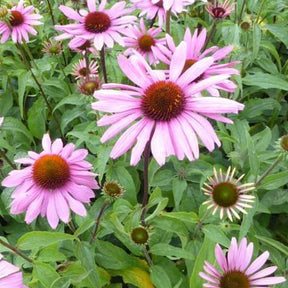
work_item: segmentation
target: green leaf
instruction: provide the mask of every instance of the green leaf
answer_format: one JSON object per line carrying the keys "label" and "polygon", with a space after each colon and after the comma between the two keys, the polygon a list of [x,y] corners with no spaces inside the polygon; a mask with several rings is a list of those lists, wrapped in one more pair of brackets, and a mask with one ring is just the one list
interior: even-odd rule
{"label": "green leaf", "polygon": [[241,239],[246,236],[249,230],[253,224],[253,218],[256,212],[257,212],[258,204],[258,200],[259,199],[255,198],[255,203],[252,203],[253,208],[246,208],[248,213],[243,215],[243,219],[240,228],[239,235],[239,239]]}
{"label": "green leaf", "polygon": [[273,88],[288,91],[288,82],[282,79],[281,74],[275,75],[260,72],[256,72],[256,73],[248,75],[243,78],[243,83],[249,86],[258,86],[261,88],[265,89],[269,89]]}
{"label": "green leaf", "polygon": [[[119,247],[116,246],[111,243],[106,241],[96,240],[96,255],[95,255],[97,263],[106,269],[112,269],[116,270],[121,269],[125,269],[133,266],[134,260],[134,258],[126,253],[124,250]],[[113,259],[113,261],[110,260]]]}
{"label": "green leaf", "polygon": [[272,246],[274,248],[275,248],[288,257],[288,247],[280,242],[263,236],[258,236],[256,233],[255,237],[266,244]]}
{"label": "green leaf", "polygon": [[45,248],[41,249],[37,258],[37,261],[44,262],[53,262],[62,261],[66,261],[66,257],[63,253],[59,252],[58,243],[56,243],[52,245]]}
{"label": "green leaf", "polygon": [[180,179],[177,177],[178,178],[174,178],[172,182],[172,189],[175,203],[175,207],[178,211],[179,208],[179,205],[182,199],[183,195],[184,192],[187,187],[187,182],[184,180]]}
{"label": "green leaf", "polygon": [[36,100],[31,108],[29,109],[27,123],[32,135],[38,139],[42,139],[43,134],[46,132],[46,106],[44,101],[42,97]]}
{"label": "green leaf", "polygon": [[66,240],[74,240],[75,236],[72,235],[59,232],[34,231],[36,232],[29,232],[23,235],[17,242],[17,248],[24,250],[38,250],[43,247],[49,246],[55,243]]}
{"label": "green leaf", "polygon": [[25,71],[19,75],[18,76],[18,99],[20,114],[22,119],[23,119],[24,111],[24,97],[27,83],[28,77],[31,77],[30,72]]}
{"label": "green leaf", "polygon": [[189,223],[194,224],[198,223],[199,219],[198,215],[196,213],[192,212],[181,212],[183,211],[175,212],[167,212],[163,211],[161,214],[161,215],[166,217],[180,220],[180,221]]}
{"label": "green leaf", "polygon": [[53,288],[69,288],[71,283],[71,280],[68,278],[60,278],[56,280],[55,280],[50,287]]}
{"label": "green leaf", "polygon": [[288,50],[288,33],[287,24],[284,24],[281,23],[277,24],[265,25],[264,28],[268,29],[272,34],[285,44],[285,45]]}
{"label": "green leaf", "polygon": [[34,140],[30,132],[18,119],[10,117],[5,117],[5,119],[1,127],[1,129],[16,133],[18,132],[24,135],[29,141],[34,142]]}
{"label": "green leaf", "polygon": [[190,254],[184,249],[172,246],[168,244],[164,243],[158,243],[150,247],[150,253],[156,255],[169,257],[176,260],[177,259],[181,259],[181,258],[194,260],[194,256]]}
{"label": "green leaf", "polygon": [[256,23],[254,23],[253,26],[253,44],[252,57],[255,59],[258,55],[260,46],[261,38],[261,30],[258,24]]}
{"label": "green leaf", "polygon": [[161,266],[153,265],[150,269],[151,275],[151,279],[154,285],[158,288],[172,288],[172,285],[170,280],[166,272]]}
{"label": "green leaf", "polygon": [[270,175],[269,175],[266,177],[264,179],[260,184],[259,186],[264,189],[269,190],[277,189],[278,188],[288,183],[288,170],[281,172]]}
{"label": "green leaf", "polygon": [[205,225],[202,230],[203,230],[204,234],[212,241],[216,242],[222,245],[227,247],[229,246],[231,241],[221,229],[219,226],[208,224],[209,225]]}
{"label": "green leaf", "polygon": [[203,268],[204,266],[204,261],[209,261],[212,265],[215,260],[214,253],[215,242],[211,240],[206,236],[205,235],[204,241],[199,252],[198,253],[196,259],[190,279],[190,288],[198,288],[203,287],[203,281],[201,277],[199,276],[199,272],[202,271],[204,272]]}
{"label": "green leaf", "polygon": [[74,105],[79,106],[83,105],[84,102],[85,104],[85,97],[84,97],[81,95],[75,95],[67,97],[63,98],[55,107],[54,106],[53,113],[62,106],[65,105],[69,104],[70,105]]}
{"label": "green leaf", "polygon": [[34,278],[38,279],[42,285],[46,288],[50,288],[52,283],[56,280],[60,278],[59,274],[55,271],[53,267],[48,264],[43,263],[39,262],[35,262],[33,266],[33,270]]}
{"label": "green leaf", "polygon": [[64,130],[70,122],[79,117],[85,114],[85,111],[77,107],[73,109],[70,109],[64,112],[61,118],[61,122],[60,126],[62,131],[64,131]]}
{"label": "green leaf", "polygon": [[118,274],[122,276],[125,283],[130,283],[135,286],[139,288],[154,288],[154,287],[151,281],[150,276],[148,272],[140,268],[136,267],[132,267],[127,269],[118,271],[117,275]]}
{"label": "green leaf", "polygon": [[83,268],[88,272],[90,272],[88,277],[87,279],[89,282],[91,286],[90,287],[96,288],[100,288],[103,286],[101,282],[102,282],[100,277],[99,272],[95,263],[95,257],[94,253],[91,253],[91,247],[88,243],[80,242],[77,245],[76,251],[76,256],[80,261]]}

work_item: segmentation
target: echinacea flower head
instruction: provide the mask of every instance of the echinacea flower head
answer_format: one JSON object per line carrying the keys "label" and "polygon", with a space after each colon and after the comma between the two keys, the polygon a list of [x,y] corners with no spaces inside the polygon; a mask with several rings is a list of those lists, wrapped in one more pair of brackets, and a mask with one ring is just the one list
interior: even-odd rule
{"label": "echinacea flower head", "polygon": [[100,89],[101,85],[101,81],[99,76],[90,76],[92,77],[81,78],[79,82],[77,84],[77,88],[80,93],[86,95],[93,95],[93,94],[95,91]]}
{"label": "echinacea flower head", "polygon": [[50,40],[43,43],[43,47],[42,51],[47,54],[50,55],[58,55],[62,53],[63,51],[62,43],[61,42],[57,42],[53,40]]}
{"label": "echinacea flower head", "polygon": [[69,7],[62,5],[58,8],[70,19],[79,22],[74,24],[62,25],[55,25],[56,29],[64,32],[63,34],[54,38],[57,40],[73,38],[69,43],[69,47],[72,48],[79,46],[79,38],[86,40],[92,40],[97,50],[101,50],[105,44],[109,48],[113,48],[115,40],[119,45],[124,46],[124,42],[121,34],[126,25],[133,24],[137,17],[128,15],[132,10],[128,8],[125,8],[126,2],[122,1],[116,3],[109,9],[105,9],[106,0],[102,0],[97,9],[96,6],[96,0],[87,0],[88,11],[82,9],[78,12]]}
{"label": "echinacea flower head", "polygon": [[103,186],[103,194],[109,198],[109,199],[114,200],[118,198],[124,194],[124,189],[118,182],[114,181],[106,181]]}
{"label": "echinacea flower head", "polygon": [[[233,75],[239,75],[238,69],[230,68],[240,63],[238,61],[234,62],[222,62],[233,49],[232,45],[221,48],[214,46],[209,48],[202,51],[205,45],[207,33],[206,29],[204,28],[199,32],[197,28],[192,35],[190,30],[191,29],[187,28],[184,35],[183,41],[187,44],[187,49],[186,54],[182,57],[186,57],[183,72],[205,57],[212,56],[215,62],[195,80],[206,79],[214,75],[219,75],[224,74],[232,76]],[[213,96],[220,96],[219,91],[220,90],[226,91],[232,94],[237,86],[233,81],[227,79],[222,82],[214,85],[209,86],[206,90]],[[166,34],[167,44],[172,56],[176,48],[173,38],[168,34]],[[162,57],[162,61],[169,65],[171,60],[167,56],[166,59]],[[169,61],[164,61],[167,59]]]}
{"label": "echinacea flower head", "polygon": [[80,59],[79,62],[73,65],[73,69],[72,76],[73,74],[76,78],[76,79],[89,77],[98,76],[98,66],[97,62],[92,60],[90,61],[88,69],[87,70],[86,59]]}
{"label": "echinacea flower head", "polygon": [[0,254],[0,287],[4,287],[23,288],[29,288],[23,285],[23,278],[22,273],[19,268],[12,264],[4,260],[3,261],[3,256],[4,255]]}
{"label": "echinacea flower head", "polygon": [[130,235],[132,242],[138,245],[147,245],[149,238],[149,234],[147,230],[147,228],[140,226],[139,227],[135,227],[131,232]]}
{"label": "echinacea flower head", "polygon": [[231,171],[230,165],[225,175],[223,175],[221,168],[219,172],[214,168],[214,177],[208,177],[209,183],[204,183],[204,187],[202,189],[205,195],[209,196],[210,199],[204,202],[203,204],[209,204],[208,209],[214,208],[212,215],[214,215],[219,208],[220,212],[220,218],[222,219],[225,213],[232,222],[233,220],[233,214],[237,219],[241,219],[237,211],[238,210],[243,213],[247,215],[245,208],[251,208],[253,207],[247,203],[253,203],[255,197],[252,195],[248,195],[245,193],[255,189],[255,183],[249,183],[241,184],[240,182],[245,175],[241,175],[237,180],[234,177],[236,169],[235,168]]}
{"label": "echinacea flower head", "polygon": [[146,20],[147,19],[154,19],[157,15],[158,21],[158,23],[161,28],[164,22],[166,22],[166,12],[171,9],[171,13],[175,15],[184,11],[186,6],[193,4],[196,0],[130,0],[134,5],[135,9],[140,9],[141,11],[139,15],[141,17],[145,15]]}
{"label": "echinacea flower head", "polygon": [[236,237],[233,237],[226,257],[219,244],[216,244],[215,251],[216,259],[221,271],[205,260],[204,272],[199,273],[200,277],[207,281],[202,287],[215,288],[267,288],[273,285],[285,282],[286,281],[284,277],[269,276],[277,270],[277,266],[272,266],[262,269],[261,269],[269,257],[269,253],[267,250],[259,256],[251,263],[254,246],[252,242],[248,244],[246,238],[242,239],[239,245],[237,245]]}
{"label": "echinacea flower head", "polygon": [[13,199],[11,206],[11,214],[18,214],[26,212],[25,220],[29,225],[40,213],[42,217],[46,216],[50,226],[54,229],[56,228],[60,218],[65,224],[70,220],[70,209],[77,214],[82,216],[86,216],[86,210],[83,203],[89,203],[91,198],[95,197],[92,189],[98,189],[99,187],[95,179],[96,174],[89,171],[93,165],[84,160],[88,153],[87,149],[81,149],[75,150],[74,145],[70,143],[64,146],[61,139],[57,139],[52,143],[48,134],[44,134],[42,141],[43,151],[39,154],[31,151],[27,152],[29,157],[15,160],[15,162],[28,166],[21,170],[12,170],[9,174],[2,182],[2,186],[7,187],[16,187],[11,196]]}
{"label": "echinacea flower head", "polygon": [[221,1],[223,0],[214,0],[213,4],[208,2],[205,8],[206,8],[207,12],[214,18],[218,19],[222,19],[228,17],[235,8],[236,3],[233,2],[233,0],[231,4],[231,0],[225,0],[223,4]]}
{"label": "echinacea flower head", "polygon": [[217,97],[194,97],[194,95],[210,86],[222,81],[229,75],[219,75],[191,84],[194,80],[212,65],[214,61],[212,57],[203,58],[182,74],[185,63],[186,43],[182,42],[176,49],[172,57],[168,75],[162,70],[152,70],[141,54],[132,55],[129,59],[122,55],[118,55],[118,63],[123,72],[136,86],[112,83],[102,85],[102,89],[94,92],[94,96],[98,101],[92,104],[93,109],[114,114],[105,116],[97,122],[99,126],[111,125],[102,136],[101,141],[104,142],[112,138],[125,129],[126,130],[117,141],[112,150],[110,156],[116,158],[127,152],[137,142],[132,151],[130,165],[136,165],[139,161],[147,143],[151,143],[151,152],[159,165],[164,165],[167,156],[176,155],[179,160],[183,160],[185,156],[191,161],[199,157],[198,135],[209,151],[214,150],[216,144],[220,147],[220,142],[211,124],[206,118],[211,118],[223,122],[234,123],[229,119],[219,114],[224,113],[236,113],[244,108],[244,105],[232,100]]}
{"label": "echinacea flower head", "polygon": [[30,25],[42,25],[43,23],[37,20],[42,18],[42,16],[32,12],[36,9],[32,6],[29,6],[25,8],[22,0],[9,11],[9,16],[8,20],[4,21],[0,21],[0,35],[2,35],[1,42],[2,43],[6,42],[11,34],[13,42],[18,43],[23,43],[23,39],[27,42],[29,42],[29,38],[28,34],[36,35],[37,31]]}
{"label": "echinacea flower head", "polygon": [[156,38],[162,32],[162,28],[151,28],[146,31],[145,23],[142,17],[140,20],[140,27],[136,26],[131,26],[123,33],[128,36],[124,38],[126,48],[127,47],[132,47],[127,49],[124,53],[126,55],[130,55],[134,53],[134,49],[146,58],[147,58],[150,65],[154,64],[158,64],[160,59],[167,59],[167,53],[169,58],[171,53],[166,47],[166,42],[165,38]]}

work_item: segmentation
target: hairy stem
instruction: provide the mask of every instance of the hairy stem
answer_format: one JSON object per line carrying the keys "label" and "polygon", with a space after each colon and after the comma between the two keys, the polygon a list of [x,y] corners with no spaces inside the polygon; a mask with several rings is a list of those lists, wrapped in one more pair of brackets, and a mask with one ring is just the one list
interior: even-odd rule
{"label": "hairy stem", "polygon": [[276,166],[282,161],[283,157],[284,156],[280,155],[278,157],[265,172],[259,179],[257,182],[256,180],[255,187],[259,186],[261,182],[265,179]]}
{"label": "hairy stem", "polygon": [[242,19],[241,20],[244,10],[244,8],[246,4],[247,0],[243,0],[242,6],[241,9],[238,20],[239,24],[240,23]]}
{"label": "hairy stem", "polygon": [[142,207],[141,220],[141,224],[146,227],[145,218],[147,211],[147,207],[146,207],[148,200],[149,183],[148,174],[149,161],[150,151],[151,150],[150,145],[151,140],[149,140],[146,145],[144,152],[144,166],[143,177],[144,175],[143,184],[143,194]]}
{"label": "hairy stem", "polygon": [[12,251],[16,254],[21,257],[27,261],[31,263],[33,263],[33,260],[32,259],[28,257],[17,249],[17,248],[13,246],[8,243],[7,243],[1,239],[0,240],[0,244],[4,246]]}
{"label": "hairy stem", "polygon": [[5,153],[6,152],[3,152],[0,148],[0,157],[4,159],[13,169],[17,169],[16,165],[9,159]]}
{"label": "hairy stem", "polygon": [[202,49],[203,52],[207,47],[209,43],[212,39],[214,36],[216,31],[216,27],[218,22],[218,19],[214,19],[213,22],[211,29],[206,39],[206,41]]}
{"label": "hairy stem", "polygon": [[60,134],[63,141],[65,141],[65,138],[61,130],[60,124],[58,120],[53,113],[52,107],[51,106],[48,100],[48,98],[43,89],[42,86],[33,72],[33,71],[31,68],[31,66],[25,55],[24,51],[22,49],[21,45],[18,44],[17,46],[20,53],[27,68],[30,72],[32,77],[37,85],[49,111],[51,114],[56,124],[58,130]]}
{"label": "hairy stem", "polygon": [[102,70],[103,72],[104,82],[107,83],[108,83],[107,73],[105,59],[105,54],[104,45],[100,52],[100,57]]}
{"label": "hairy stem", "polygon": [[96,220],[95,226],[90,240],[90,244],[92,244],[95,240],[97,232],[99,228],[101,218],[106,208],[109,204],[109,201],[105,200],[103,203]]}
{"label": "hairy stem", "polygon": [[47,0],[48,7],[49,11],[52,21],[53,25],[55,26],[56,23],[55,20],[52,7],[50,1],[51,0]]}

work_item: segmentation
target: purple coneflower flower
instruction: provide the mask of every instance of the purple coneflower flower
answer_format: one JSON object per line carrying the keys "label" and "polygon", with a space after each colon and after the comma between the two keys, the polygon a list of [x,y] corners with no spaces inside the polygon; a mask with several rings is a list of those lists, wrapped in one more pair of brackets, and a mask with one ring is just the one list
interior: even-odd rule
{"label": "purple coneflower flower", "polygon": [[22,273],[19,268],[12,264],[4,260],[3,261],[3,256],[4,255],[0,254],[0,287],[6,288],[4,287],[23,288],[29,288],[25,286],[23,284],[23,278]]}
{"label": "purple coneflower flower", "polygon": [[88,11],[82,9],[78,12],[67,6],[60,5],[59,9],[70,19],[79,22],[74,24],[62,25],[55,25],[56,29],[65,32],[61,35],[54,38],[58,40],[70,38],[75,38],[70,41],[69,46],[71,48],[75,48],[83,44],[87,40],[92,40],[97,50],[101,50],[105,43],[109,49],[114,46],[114,41],[124,47],[124,42],[121,35],[124,28],[129,24],[133,24],[137,17],[128,15],[131,11],[131,9],[126,9],[125,6],[126,5],[125,1],[121,1],[115,4],[109,9],[105,9],[106,0],[102,0],[97,10],[96,7],[96,0],[87,0]]}
{"label": "purple coneflower flower", "polygon": [[79,62],[73,65],[73,70],[72,75],[73,75],[77,78],[75,79],[83,78],[87,77],[98,76],[98,66],[97,62],[92,60],[89,64],[89,68],[87,70],[86,61],[85,59],[80,59]]}
{"label": "purple coneflower flower", "polygon": [[13,42],[18,43],[23,43],[23,38],[27,42],[29,42],[29,38],[28,34],[36,35],[37,31],[30,25],[42,25],[43,23],[37,20],[42,18],[42,16],[38,14],[32,13],[35,9],[32,5],[24,8],[22,0],[18,4],[9,11],[10,15],[8,20],[8,24],[4,21],[0,21],[0,36],[2,33],[1,43],[6,42],[11,34]]}
{"label": "purple coneflower flower", "polygon": [[[201,75],[195,80],[205,79],[217,74],[238,75],[239,71],[231,67],[239,64],[239,61],[226,63],[218,63],[222,60],[225,59],[228,54],[233,50],[233,46],[228,46],[221,48],[214,46],[206,49],[202,52],[206,39],[206,31],[205,27],[198,35],[198,29],[196,29],[192,36],[189,28],[187,28],[185,32],[183,41],[187,43],[187,50],[185,57],[185,63],[183,71],[184,72],[198,61],[205,57],[212,56],[215,62]],[[236,87],[237,87],[235,83],[227,79],[222,82],[208,87],[207,88],[208,93],[213,96],[220,96],[218,89],[219,90],[223,90],[228,92],[233,93]],[[167,44],[173,55],[175,50],[175,46],[173,38],[170,35],[166,34]],[[166,64],[170,64],[170,60],[165,62],[165,58],[162,59]]]}
{"label": "purple coneflower flower", "polygon": [[125,55],[129,55],[133,54],[134,48],[142,55],[147,58],[150,65],[159,63],[159,60],[166,59],[171,56],[171,52],[167,49],[166,44],[166,39],[164,38],[159,39],[155,37],[162,32],[162,28],[151,28],[146,30],[145,24],[143,18],[141,18],[140,23],[140,29],[136,26],[131,26],[123,33],[128,36],[124,38],[126,48],[127,47],[133,47],[128,49],[124,53]]}
{"label": "purple coneflower flower", "polygon": [[247,195],[244,193],[255,189],[255,183],[249,183],[241,184],[240,181],[244,178],[244,174],[237,179],[234,178],[235,173],[236,169],[235,168],[231,171],[230,165],[225,175],[223,175],[221,168],[218,174],[214,167],[214,177],[208,177],[210,184],[204,183],[205,188],[202,186],[203,193],[211,198],[202,204],[209,204],[208,209],[214,208],[213,215],[217,212],[218,208],[220,211],[220,219],[222,219],[225,213],[232,222],[233,220],[232,215],[234,215],[237,219],[241,219],[237,211],[238,210],[243,213],[246,214],[245,208],[253,208],[247,202],[253,203],[255,197],[251,195]]}
{"label": "purple coneflower flower", "polygon": [[266,251],[259,256],[250,264],[253,254],[253,243],[247,244],[247,239],[243,238],[238,247],[236,239],[233,237],[226,257],[220,246],[216,243],[215,252],[215,256],[221,271],[206,261],[204,267],[205,273],[200,271],[199,275],[208,282],[203,285],[203,287],[212,288],[234,288],[238,287],[245,288],[267,288],[273,285],[284,282],[286,281],[284,277],[273,277],[269,276],[277,270],[277,266],[268,267],[260,270],[268,259],[270,253]]}
{"label": "purple coneflower flower", "polygon": [[61,139],[56,139],[52,144],[48,134],[44,134],[42,141],[43,150],[40,154],[30,151],[28,153],[29,158],[21,158],[14,161],[28,166],[21,170],[14,170],[2,181],[2,185],[6,187],[17,187],[12,194],[11,214],[19,214],[26,211],[25,221],[30,224],[40,213],[42,217],[46,216],[51,227],[55,230],[60,219],[65,223],[69,222],[70,214],[70,209],[79,215],[86,216],[86,209],[82,203],[89,203],[91,198],[95,197],[92,189],[98,189],[99,187],[95,179],[96,174],[88,171],[92,168],[92,165],[84,160],[88,153],[87,149],[80,149],[76,150],[73,144],[67,144],[64,148]]}
{"label": "purple coneflower flower", "polygon": [[116,158],[125,153],[137,142],[132,150],[131,165],[136,165],[139,161],[147,143],[151,140],[151,151],[157,162],[162,166],[165,162],[165,158],[175,154],[180,161],[186,156],[191,161],[199,157],[198,136],[209,151],[213,150],[216,144],[220,147],[220,142],[212,126],[206,117],[229,123],[232,121],[219,114],[221,113],[236,113],[244,108],[244,105],[232,100],[213,97],[194,97],[194,95],[210,86],[225,80],[229,75],[222,75],[212,76],[193,85],[191,83],[214,63],[214,59],[210,57],[201,59],[186,71],[182,73],[185,63],[186,43],[182,42],[176,49],[172,57],[168,76],[161,70],[152,70],[143,57],[139,54],[132,56],[128,59],[122,55],[118,55],[118,62],[122,71],[137,87],[121,84],[103,84],[102,89],[95,92],[94,96],[98,101],[92,104],[93,109],[114,114],[105,116],[97,122],[99,126],[111,125],[101,138],[102,143],[109,140],[126,128],[128,128],[119,138],[112,150],[110,156]]}
{"label": "purple coneflower flower", "polygon": [[222,19],[228,17],[230,14],[235,8],[236,3],[234,3],[234,2],[230,4],[231,0],[225,0],[225,2],[219,4],[219,0],[214,0],[213,4],[211,3],[207,3],[206,8],[207,12],[214,18],[218,19]]}
{"label": "purple coneflower flower", "polygon": [[135,9],[140,9],[141,11],[139,15],[141,17],[145,15],[146,20],[147,19],[154,19],[157,15],[160,28],[166,20],[166,12],[171,9],[172,14],[177,15],[177,13],[181,13],[181,12],[185,11],[184,7],[192,4],[196,1],[194,0],[130,0],[134,5]]}

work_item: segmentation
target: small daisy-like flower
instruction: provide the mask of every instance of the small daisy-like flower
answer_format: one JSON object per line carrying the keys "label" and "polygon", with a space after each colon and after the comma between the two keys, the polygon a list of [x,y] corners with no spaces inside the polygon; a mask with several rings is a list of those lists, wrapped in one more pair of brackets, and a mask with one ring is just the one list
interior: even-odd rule
{"label": "small daisy-like flower", "polygon": [[133,229],[130,234],[131,239],[135,244],[140,245],[147,245],[149,238],[149,234],[146,228],[141,226],[140,226]]}
{"label": "small daisy-like flower", "polygon": [[166,47],[166,42],[165,38],[158,39],[155,37],[162,32],[162,28],[151,28],[146,31],[145,23],[142,17],[140,23],[140,29],[136,26],[128,27],[124,34],[128,36],[124,38],[126,48],[127,47],[133,47],[128,49],[124,53],[125,55],[129,55],[133,54],[135,49],[143,56],[148,59],[150,65],[159,63],[159,60],[167,59],[167,55],[171,59],[171,53]]}
{"label": "small daisy-like flower", "polygon": [[224,214],[227,214],[228,218],[233,221],[232,215],[234,215],[237,219],[241,219],[237,211],[238,210],[243,213],[246,214],[245,208],[253,208],[247,202],[253,203],[255,197],[251,195],[247,195],[244,193],[255,189],[255,183],[248,183],[242,184],[240,183],[241,179],[245,176],[244,174],[237,179],[233,178],[236,170],[235,168],[231,171],[230,165],[225,176],[220,168],[219,174],[214,167],[214,178],[210,177],[208,179],[210,183],[204,183],[205,188],[202,186],[203,193],[211,198],[207,201],[202,204],[209,204],[208,209],[214,208],[213,215],[220,209],[220,218],[222,219]]}
{"label": "small daisy-like flower", "polygon": [[73,70],[72,75],[73,75],[77,78],[75,79],[84,78],[88,78],[96,76],[98,76],[98,66],[97,62],[92,60],[89,64],[89,68],[87,69],[86,63],[85,59],[80,59],[78,63],[73,65]]}
{"label": "small daisy-like flower", "polygon": [[208,282],[203,285],[203,287],[214,288],[261,288],[259,287],[267,288],[271,285],[282,283],[286,281],[284,277],[274,277],[269,276],[277,270],[277,266],[273,266],[261,269],[269,257],[269,253],[267,250],[259,256],[251,263],[251,261],[253,254],[253,243],[248,244],[246,238],[242,239],[239,245],[237,245],[236,237],[233,237],[226,257],[224,252],[218,244],[216,243],[215,252],[216,259],[220,268],[220,271],[209,262],[205,261],[204,272],[200,272],[198,275]]}
{"label": "small daisy-like flower", "polygon": [[43,47],[42,51],[47,54],[50,55],[58,55],[62,53],[63,51],[62,43],[60,42],[55,42],[54,40],[50,40],[43,43]]}
{"label": "small daisy-like flower", "polygon": [[43,23],[37,20],[42,18],[42,16],[38,14],[32,13],[35,9],[32,5],[24,8],[22,0],[18,4],[18,5],[14,7],[9,11],[10,14],[9,19],[7,24],[5,21],[0,21],[0,36],[2,33],[1,43],[6,42],[11,34],[13,42],[18,43],[22,43],[24,38],[25,42],[29,42],[28,32],[29,33],[36,36],[37,32],[31,25],[42,25]]}
{"label": "small daisy-like flower", "polygon": [[70,38],[75,38],[70,41],[69,46],[70,48],[79,46],[79,38],[86,40],[92,40],[97,50],[101,50],[105,43],[109,49],[114,47],[114,41],[124,47],[124,42],[121,35],[125,27],[130,24],[133,24],[137,18],[134,16],[127,15],[133,10],[125,8],[125,1],[121,1],[115,4],[109,9],[105,9],[106,0],[102,0],[97,10],[96,7],[96,0],[87,0],[88,11],[82,9],[78,12],[66,6],[60,5],[59,9],[70,19],[79,22],[74,24],[62,25],[55,25],[56,29],[65,32],[54,39],[58,40]]}
{"label": "small daisy-like flower", "polygon": [[160,28],[166,21],[166,11],[170,10],[171,8],[171,12],[175,15],[184,11],[185,11],[184,7],[192,4],[196,1],[194,0],[130,0],[134,5],[135,9],[140,9],[141,11],[139,15],[141,17],[145,15],[146,20],[147,19],[154,19],[157,15],[158,19],[158,21]]}
{"label": "small daisy-like flower", "polygon": [[228,17],[230,14],[235,8],[236,3],[234,3],[234,2],[230,4],[231,0],[225,0],[225,2],[221,4],[221,0],[219,4],[219,0],[214,0],[213,4],[208,2],[206,6],[206,9],[209,14],[214,18],[218,19],[222,19]]}
{"label": "small daisy-like flower", "polygon": [[44,134],[42,141],[43,150],[40,154],[30,151],[28,153],[29,158],[23,158],[15,160],[15,162],[29,166],[21,170],[12,170],[9,174],[2,182],[2,186],[9,187],[17,187],[11,195],[13,199],[11,206],[11,214],[19,214],[26,211],[25,221],[29,224],[41,214],[42,218],[46,216],[51,227],[55,230],[60,219],[65,223],[69,222],[70,214],[70,209],[77,214],[82,216],[86,216],[86,210],[83,203],[89,203],[91,198],[95,197],[92,189],[100,189],[95,179],[96,174],[89,171],[93,165],[84,160],[88,153],[87,149],[80,149],[76,150],[73,144],[67,144],[64,148],[61,139],[56,139],[52,144],[48,134]]}
{"label": "small daisy-like flower", "polygon": [[77,88],[79,92],[85,95],[93,95],[93,94],[95,91],[100,89],[101,83],[99,76],[91,76],[93,77],[86,78],[82,78],[77,85]]}
{"label": "small daisy-like flower", "polygon": [[23,278],[22,273],[19,268],[12,264],[4,260],[3,261],[3,256],[4,255],[0,254],[0,287],[4,287],[23,288],[29,288],[23,285]]}
{"label": "small daisy-like flower", "polygon": [[[233,46],[228,46],[221,48],[214,46],[209,48],[202,51],[206,41],[206,37],[207,33],[205,27],[199,34],[197,28],[192,35],[188,27],[185,32],[183,41],[187,44],[187,52],[185,56],[185,64],[183,69],[183,73],[190,67],[205,57],[212,56],[214,59],[214,63],[202,74],[195,81],[206,79],[214,75],[226,74],[231,76],[234,75],[239,75],[238,69],[230,68],[240,63],[239,62],[219,63],[221,60],[225,59],[228,54],[233,50]],[[235,83],[228,79],[227,79],[220,83],[217,83],[208,87],[207,90],[211,96],[220,96],[218,89],[219,90],[223,90],[228,92],[233,93],[236,87]],[[166,34],[167,45],[170,50],[172,55],[175,51],[176,47],[173,39],[170,35]],[[165,58],[163,58],[162,61],[169,65],[171,60],[165,62]]]}
{"label": "small daisy-like flower", "polygon": [[104,183],[103,190],[103,194],[107,196],[111,199],[116,199],[123,195],[124,194],[124,190],[122,186],[118,183],[114,181],[107,181]]}
{"label": "small daisy-like flower", "polygon": [[132,55],[129,59],[122,55],[118,55],[118,64],[123,72],[136,86],[112,83],[102,85],[102,89],[94,92],[94,96],[98,101],[92,104],[93,109],[113,114],[105,116],[96,123],[100,126],[111,125],[101,138],[101,143],[109,140],[125,129],[126,130],[117,141],[112,150],[110,156],[116,158],[127,152],[136,142],[131,155],[131,165],[137,165],[148,142],[151,143],[151,151],[159,165],[164,165],[167,156],[176,155],[179,160],[183,160],[185,156],[191,161],[200,157],[197,134],[209,151],[215,150],[214,142],[220,147],[220,142],[212,126],[206,117],[218,120],[222,122],[231,123],[230,119],[225,118],[219,113],[237,113],[244,108],[244,105],[232,100],[219,97],[194,97],[194,95],[205,89],[226,79],[229,75],[219,75],[191,84],[194,80],[211,66],[215,60],[211,57],[201,59],[186,71],[182,73],[185,63],[185,57],[187,50],[186,43],[182,42],[176,49],[171,61],[168,74],[160,70],[152,70],[141,54]]}

